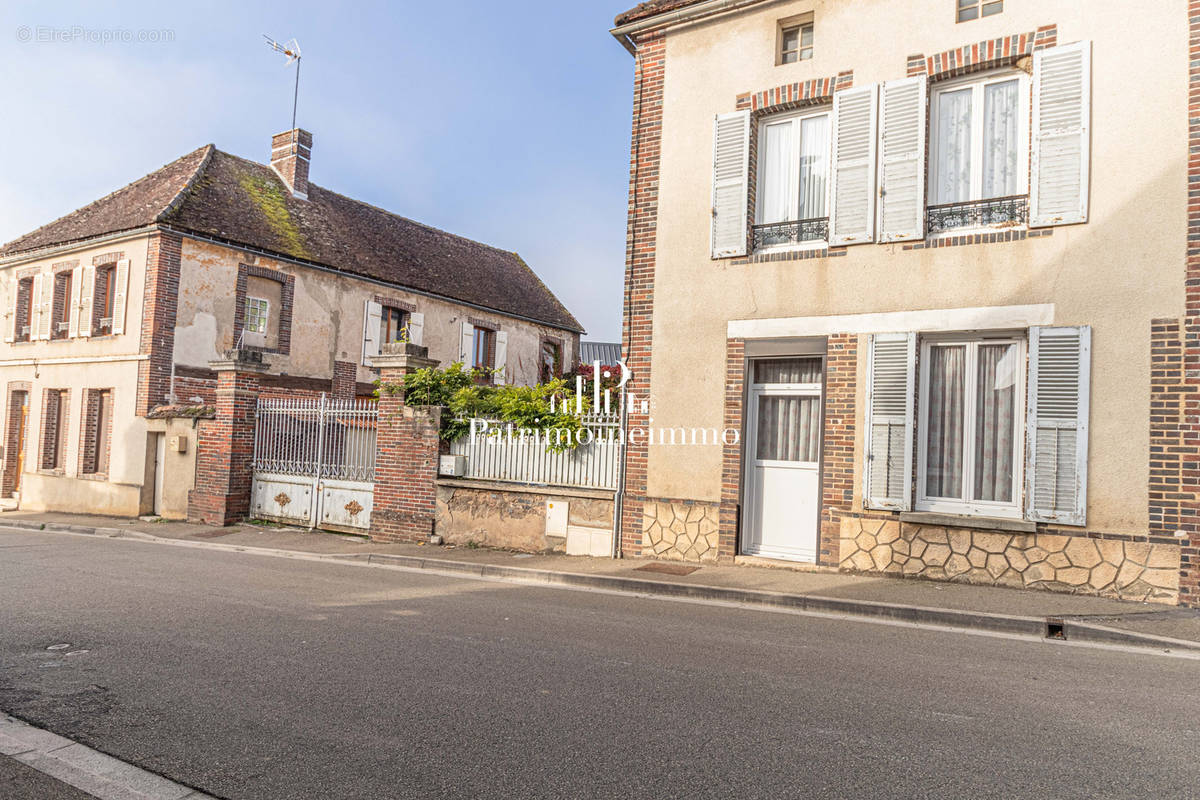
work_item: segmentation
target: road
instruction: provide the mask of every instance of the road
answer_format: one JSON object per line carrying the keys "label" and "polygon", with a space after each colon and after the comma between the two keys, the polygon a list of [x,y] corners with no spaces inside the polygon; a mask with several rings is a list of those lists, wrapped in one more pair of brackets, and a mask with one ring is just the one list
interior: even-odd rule
{"label": "road", "polygon": [[491,582],[91,537],[0,529],[0,710],[175,780],[224,798],[579,797],[663,798],[904,797],[1189,797],[1200,791],[1200,661],[763,611]]}

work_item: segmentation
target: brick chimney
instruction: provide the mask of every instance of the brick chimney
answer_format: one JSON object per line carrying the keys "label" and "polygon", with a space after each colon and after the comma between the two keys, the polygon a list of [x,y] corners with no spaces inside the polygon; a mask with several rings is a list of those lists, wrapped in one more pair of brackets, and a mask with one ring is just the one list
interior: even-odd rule
{"label": "brick chimney", "polygon": [[295,197],[306,200],[308,192],[308,179],[312,142],[312,134],[302,129],[298,128],[272,136],[271,166],[278,173]]}

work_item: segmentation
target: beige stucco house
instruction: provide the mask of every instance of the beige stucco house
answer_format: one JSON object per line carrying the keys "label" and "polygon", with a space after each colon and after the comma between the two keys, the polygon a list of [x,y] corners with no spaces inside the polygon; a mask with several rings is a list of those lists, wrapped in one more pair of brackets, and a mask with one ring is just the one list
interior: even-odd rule
{"label": "beige stucco house", "polygon": [[213,403],[217,377],[210,364],[232,349],[262,352],[270,370],[261,380],[264,394],[349,398],[370,394],[377,374],[371,363],[384,344],[402,339],[427,346],[433,360],[494,368],[496,382],[530,383],[577,361],[580,325],[518,255],[446,233],[309,183],[312,136],[296,129],[274,137],[269,165],[245,160],[206,145],[118,191],[0,248],[0,282],[3,310],[0,376],[5,413],[0,494],[18,497],[21,509],[184,517],[195,474],[196,417]]}
{"label": "beige stucco house", "polygon": [[1197,181],[1196,73],[1188,59],[1198,17],[1185,0],[1139,4],[1021,0],[653,0],[619,16],[613,34],[636,58],[624,342],[633,393],[650,401],[630,417],[635,428],[733,431],[732,437],[684,444],[661,436],[629,446],[622,526],[624,552],[687,560],[754,560],[1195,604],[1198,570],[1195,353],[1185,347],[1200,305],[1195,292],[1197,206],[1189,207],[1189,184]]}

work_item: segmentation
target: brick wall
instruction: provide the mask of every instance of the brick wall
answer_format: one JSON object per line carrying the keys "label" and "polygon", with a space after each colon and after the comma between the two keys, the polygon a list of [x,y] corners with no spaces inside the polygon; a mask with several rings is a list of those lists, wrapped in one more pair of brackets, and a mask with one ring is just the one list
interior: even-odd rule
{"label": "brick wall", "polygon": [[[737,552],[740,515],[742,464],[744,444],[739,435],[738,442],[723,442],[721,499],[719,509],[719,526],[718,553],[720,557],[733,557]],[[743,431],[744,398],[746,370],[744,339],[727,339],[726,358],[724,421],[724,430]]]}
{"label": "brick wall", "polygon": [[27,381],[16,381],[8,383],[3,459],[3,470],[0,474],[0,496],[10,497],[17,488],[22,432],[22,427],[25,422],[23,409],[28,400],[31,384]]}
{"label": "brick wall", "polygon": [[[425,542],[433,532],[436,513],[436,481],[440,448],[440,408],[407,407],[398,395],[382,393],[378,406],[379,411],[374,495],[371,516],[370,537],[374,540],[388,542]],[[398,377],[385,368],[382,375],[385,381],[399,381]]]}
{"label": "brick wall", "polygon": [[1189,141],[1187,185],[1189,190],[1188,227],[1186,234],[1186,315],[1183,327],[1184,410],[1181,415],[1178,449],[1180,462],[1179,469],[1182,482],[1178,489],[1179,529],[1186,534],[1181,551],[1180,580],[1180,604],[1200,607],[1200,528],[1197,517],[1200,506],[1200,235],[1200,197],[1192,187],[1200,183],[1200,116],[1195,112],[1200,105],[1200,6],[1200,0],[1188,0],[1189,44],[1188,121]]}
{"label": "brick wall", "polygon": [[44,389],[43,396],[39,459],[38,463],[41,470],[50,470],[61,471],[64,467],[64,461],[69,414],[69,389]]}
{"label": "brick wall", "polygon": [[1057,25],[1049,24],[1038,28],[1034,31],[973,43],[932,55],[914,54],[907,57],[907,73],[909,77],[926,74],[935,79],[943,79],[979,71],[1015,65],[1019,59],[1030,55],[1036,50],[1057,46]]}
{"label": "brick wall", "polygon": [[[649,398],[651,390],[651,347],[660,152],[662,135],[662,114],[665,68],[665,37],[659,32],[638,38],[635,68],[632,137],[628,210],[625,287],[626,295],[623,324],[624,356],[632,376],[624,389],[639,399]],[[627,555],[641,555],[643,508],[646,499],[648,444],[641,442],[626,444],[625,492],[620,523],[621,549]],[[630,428],[648,427],[648,415],[638,407],[629,409],[628,422]]]}
{"label": "brick wall", "polygon": [[178,298],[181,251],[181,238],[175,234],[160,232],[151,237],[148,243],[142,320],[139,352],[150,357],[139,363],[136,414],[144,417],[152,407],[165,403],[170,388]]}
{"label": "brick wall", "polygon": [[856,431],[856,393],[858,337],[852,333],[829,336],[827,342],[822,471],[820,537],[817,563],[836,567],[840,562],[841,516],[853,511],[854,454]]}
{"label": "brick wall", "polygon": [[214,419],[201,421],[198,426],[195,488],[189,492],[188,520],[213,525],[226,525],[245,518],[249,514],[255,422],[255,411],[259,386],[259,375],[254,372],[230,369],[218,372],[216,395],[216,415]]}
{"label": "brick wall", "polygon": [[32,332],[23,332],[24,328],[30,325],[32,313],[32,299],[33,277],[19,277],[18,284],[18,294],[15,313],[15,323],[14,332],[16,341],[30,341]]}
{"label": "brick wall", "polygon": [[345,400],[353,400],[357,393],[357,373],[358,365],[353,362],[335,360],[331,390],[331,395],[334,399]]}
{"label": "brick wall", "polygon": [[[79,454],[79,474],[100,477],[106,475],[111,449],[112,417],[113,407],[111,389],[86,389],[84,393],[84,403]],[[102,402],[107,405],[107,414],[100,420]],[[97,430],[102,421],[104,426],[103,430]]]}

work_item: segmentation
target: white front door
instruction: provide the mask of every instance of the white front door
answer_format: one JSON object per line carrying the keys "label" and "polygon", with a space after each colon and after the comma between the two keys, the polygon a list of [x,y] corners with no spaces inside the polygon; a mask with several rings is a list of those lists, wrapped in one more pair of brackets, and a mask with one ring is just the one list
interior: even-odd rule
{"label": "white front door", "polygon": [[822,416],[821,392],[822,362],[821,358],[762,359],[751,364],[752,381],[748,399],[742,550],[745,554],[815,563],[818,547],[818,528],[820,501],[820,463]]}

